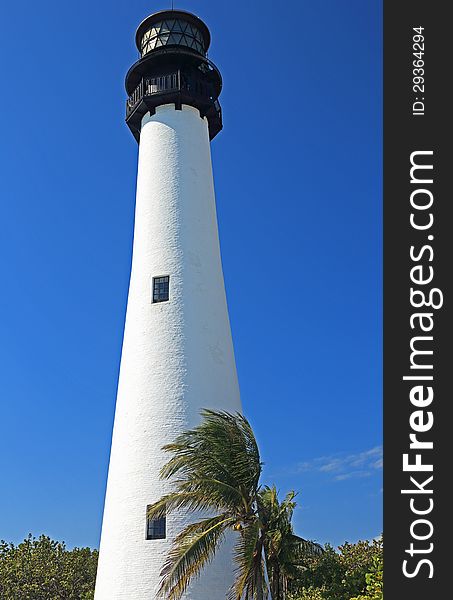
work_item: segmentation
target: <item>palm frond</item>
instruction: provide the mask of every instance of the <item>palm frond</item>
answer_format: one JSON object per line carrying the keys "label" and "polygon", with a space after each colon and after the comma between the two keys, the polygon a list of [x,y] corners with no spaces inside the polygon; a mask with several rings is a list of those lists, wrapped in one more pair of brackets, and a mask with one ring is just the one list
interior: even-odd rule
{"label": "palm frond", "polygon": [[192,580],[198,577],[203,567],[212,560],[219,544],[222,540],[225,532],[234,522],[235,518],[225,515],[221,515],[205,519],[197,523],[188,525],[176,538],[161,572],[162,582],[158,593],[167,600],[178,600],[187,589]]}
{"label": "palm frond", "polygon": [[179,492],[200,494],[212,503],[212,506],[220,510],[224,510],[229,507],[234,510],[240,507],[249,499],[244,494],[241,488],[234,487],[223,481],[213,478],[204,478],[200,477],[186,481],[177,481],[176,485]]}
{"label": "palm frond", "polygon": [[182,479],[197,477],[220,480],[232,487],[242,486],[246,489],[257,489],[261,470],[261,463],[257,443],[249,423],[242,415],[204,410],[202,414],[203,420],[199,426],[178,436],[175,442],[164,447],[165,451],[173,455],[161,471],[161,478],[169,478],[177,475]]}
{"label": "palm frond", "polygon": [[298,553],[304,557],[311,556],[309,557],[318,556],[324,552],[322,545],[316,542],[302,538],[292,533],[288,538],[288,545],[291,545]]}
{"label": "palm frond", "polygon": [[147,515],[149,519],[160,518],[178,509],[185,509],[189,511],[210,511],[224,508],[224,506],[216,502],[214,495],[208,496],[201,491],[195,491],[176,491],[165,495],[158,501],[152,505],[148,506]]}

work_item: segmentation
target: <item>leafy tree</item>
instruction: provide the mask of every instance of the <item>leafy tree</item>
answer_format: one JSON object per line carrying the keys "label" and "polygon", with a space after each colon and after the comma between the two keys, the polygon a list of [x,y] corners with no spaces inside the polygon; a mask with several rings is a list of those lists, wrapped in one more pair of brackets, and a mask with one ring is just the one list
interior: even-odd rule
{"label": "leafy tree", "polygon": [[326,594],[326,588],[322,587],[320,588],[311,586],[307,588],[302,588],[297,595],[297,600],[324,600],[329,597]]}
{"label": "leafy tree", "polygon": [[203,567],[212,560],[218,547],[228,531],[236,531],[235,559],[237,566],[237,576],[230,594],[230,600],[263,600],[268,597],[270,579],[274,600],[284,600],[288,581],[304,553],[317,554],[321,550],[319,546],[294,535],[291,526],[294,492],[279,504],[275,488],[260,488],[261,465],[259,451],[251,426],[243,416],[205,410],[201,425],[180,435],[175,442],[164,447],[172,456],[161,472],[161,477],[174,480],[175,489],[149,508],[148,518],[158,518],[174,510],[202,511],[211,515],[188,526],[177,536],[164,564],[160,593],[168,600],[178,600],[194,578],[199,576]]}
{"label": "leafy tree", "polygon": [[291,586],[291,600],[308,600],[313,590],[325,600],[364,600],[365,598],[375,600],[382,600],[382,559],[383,543],[382,538],[370,541],[360,541],[354,544],[346,543],[339,547],[338,553],[329,545],[325,545],[323,554],[317,557],[309,558],[305,561],[306,569]]}
{"label": "leafy tree", "polygon": [[340,561],[340,556],[330,544],[326,544],[321,555],[317,557],[308,557],[305,563],[306,568],[300,574],[297,580],[293,580],[290,586],[291,596],[291,600],[297,600],[304,599],[309,590],[321,590],[323,594],[321,598],[332,600],[345,600],[343,586],[343,582],[345,574],[345,570]]}
{"label": "leafy tree", "polygon": [[371,572],[374,568],[376,560],[382,560],[382,550],[383,546],[382,537],[378,540],[373,540],[371,543],[367,541],[360,541],[355,544],[346,543],[339,547],[340,553],[340,564],[345,568],[343,583],[343,587],[347,600],[354,596],[365,593],[367,584],[367,574]]}
{"label": "leafy tree", "polygon": [[94,596],[94,587],[97,565],[98,552],[89,548],[76,548],[71,551],[67,550],[64,543],[54,541],[43,535],[36,539],[30,534],[24,541],[16,546],[10,543],[0,541],[0,599],[5,600],[91,600]]}
{"label": "leafy tree", "polygon": [[366,593],[351,599],[352,600],[383,600],[383,560],[382,555],[373,557],[373,566],[370,572],[366,574]]}

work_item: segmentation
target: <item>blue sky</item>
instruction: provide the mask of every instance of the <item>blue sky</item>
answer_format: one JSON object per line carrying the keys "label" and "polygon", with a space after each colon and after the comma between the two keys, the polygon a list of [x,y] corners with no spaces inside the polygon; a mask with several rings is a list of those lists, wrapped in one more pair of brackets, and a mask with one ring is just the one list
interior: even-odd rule
{"label": "blue sky", "polygon": [[[208,23],[213,39],[209,57],[222,69],[224,129],[212,146],[224,270],[243,405],[257,435],[265,465],[263,482],[276,483],[281,491],[300,490],[294,524],[299,535],[334,544],[377,536],[382,529],[381,274],[381,2],[377,0],[290,0],[283,6],[278,2],[189,0],[176,6],[196,13]],[[124,74],[135,59],[134,29],[147,14],[170,5],[140,0],[63,3],[52,0],[38,3],[28,0],[3,4],[0,46],[1,91],[0,192],[0,304],[1,450],[0,538],[17,542],[30,532],[43,532],[74,545],[98,546],[130,267],[137,145],[124,123]]]}

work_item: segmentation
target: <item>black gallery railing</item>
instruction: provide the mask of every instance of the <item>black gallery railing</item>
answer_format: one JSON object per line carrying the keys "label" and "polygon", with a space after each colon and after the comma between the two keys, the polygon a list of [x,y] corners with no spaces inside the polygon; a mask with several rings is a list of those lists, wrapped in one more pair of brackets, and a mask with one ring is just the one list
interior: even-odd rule
{"label": "black gallery railing", "polygon": [[126,105],[126,119],[130,116],[143,98],[159,94],[172,93],[180,91],[185,92],[199,99],[208,104],[212,103],[217,113],[220,114],[221,109],[218,101],[213,99],[212,92],[212,87],[196,78],[191,78],[179,71],[161,76],[143,78],[137,87],[128,99]]}

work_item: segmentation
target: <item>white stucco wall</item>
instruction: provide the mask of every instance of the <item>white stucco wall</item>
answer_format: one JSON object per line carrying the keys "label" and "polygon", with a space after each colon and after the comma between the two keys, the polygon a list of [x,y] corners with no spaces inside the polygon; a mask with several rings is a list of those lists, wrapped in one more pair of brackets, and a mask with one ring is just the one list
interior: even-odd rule
{"label": "white stucco wall", "polygon": [[[198,110],[188,106],[177,112],[172,104],[158,108],[155,115],[143,118],[139,152],[133,257],[104,514],[95,600],[154,600],[159,582],[162,563],[174,537],[189,520],[186,514],[167,515],[167,538],[163,540],[145,540],[146,508],[168,490],[169,483],[159,480],[158,472],[166,458],[160,447],[174,440],[179,432],[198,423],[200,409],[205,407],[241,412],[240,399],[225,294],[220,255],[207,120],[201,119]],[[187,600],[222,600],[233,579],[229,539],[224,550],[185,596]],[[170,275],[170,301],[152,304],[152,277]]]}

